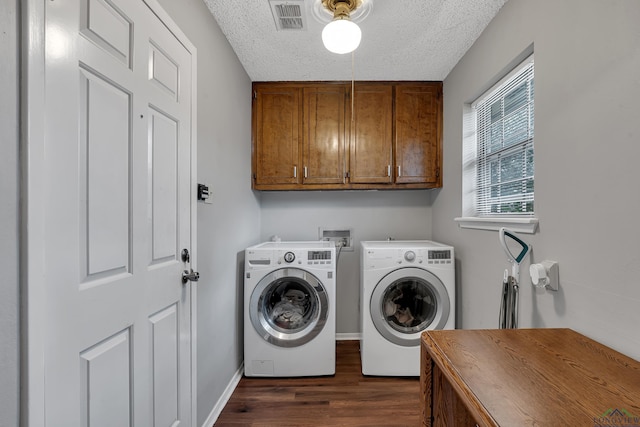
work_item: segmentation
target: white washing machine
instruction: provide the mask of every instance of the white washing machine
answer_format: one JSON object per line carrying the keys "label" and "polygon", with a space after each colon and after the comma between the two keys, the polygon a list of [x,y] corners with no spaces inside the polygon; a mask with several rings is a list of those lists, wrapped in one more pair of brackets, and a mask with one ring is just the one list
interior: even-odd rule
{"label": "white washing machine", "polygon": [[420,334],[426,330],[455,328],[455,261],[453,247],[426,240],[422,241],[361,241],[361,339],[360,344],[362,373],[366,375],[395,376],[420,376]]}
{"label": "white washing machine", "polygon": [[285,377],[335,375],[335,342],[336,250],[333,242],[313,241],[309,242],[267,242],[245,249],[244,307],[244,355],[246,376]]}

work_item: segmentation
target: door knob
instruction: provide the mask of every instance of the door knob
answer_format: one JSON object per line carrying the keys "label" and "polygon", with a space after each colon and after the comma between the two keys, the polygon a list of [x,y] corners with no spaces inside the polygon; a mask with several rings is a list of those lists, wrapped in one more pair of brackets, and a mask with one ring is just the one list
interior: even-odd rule
{"label": "door knob", "polygon": [[195,271],[195,273],[191,268],[189,272],[189,270],[184,270],[182,274],[182,283],[185,284],[189,281],[196,282],[199,280],[199,272]]}

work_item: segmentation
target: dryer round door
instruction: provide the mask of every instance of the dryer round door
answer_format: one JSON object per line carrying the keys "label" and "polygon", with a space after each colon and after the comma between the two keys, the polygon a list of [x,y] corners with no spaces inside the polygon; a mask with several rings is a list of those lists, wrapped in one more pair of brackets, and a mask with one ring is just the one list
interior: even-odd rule
{"label": "dryer round door", "polygon": [[403,346],[419,346],[420,333],[428,329],[442,329],[447,322],[450,311],[450,301],[448,293],[442,281],[431,272],[417,268],[401,268],[390,273],[381,279],[373,290],[370,302],[370,312],[373,323],[380,334],[390,342]]}
{"label": "dryer round door", "polygon": [[281,347],[294,347],[302,345],[314,339],[322,330],[326,324],[328,313],[328,295],[323,285],[312,273],[296,268],[283,268],[272,272],[261,279],[253,290],[250,300],[250,318],[254,328],[261,337],[268,342]]}

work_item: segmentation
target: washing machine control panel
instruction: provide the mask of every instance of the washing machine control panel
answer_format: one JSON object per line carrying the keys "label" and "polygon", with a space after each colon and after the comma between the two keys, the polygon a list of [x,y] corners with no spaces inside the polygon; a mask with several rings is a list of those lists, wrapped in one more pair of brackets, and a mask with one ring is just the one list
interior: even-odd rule
{"label": "washing machine control panel", "polygon": [[277,264],[285,263],[290,264],[294,263],[300,265],[327,266],[332,265],[332,260],[333,256],[331,250],[297,250],[293,251],[280,252],[277,256]]}
{"label": "washing machine control panel", "polygon": [[428,259],[430,264],[451,263],[451,250],[428,250]]}
{"label": "washing machine control panel", "polygon": [[312,251],[308,251],[306,255],[307,255],[306,263],[307,265],[322,266],[327,266],[332,265],[332,251],[328,250],[314,250]]}
{"label": "washing machine control panel", "polygon": [[323,261],[331,260],[331,251],[327,250],[323,250],[319,251],[308,251],[307,255],[307,259],[312,261],[316,260]]}
{"label": "washing machine control panel", "polygon": [[245,249],[245,268],[246,272],[285,267],[304,267],[315,268],[323,270],[331,270],[336,268],[336,249],[328,242],[267,242]]}
{"label": "washing machine control panel", "polygon": [[409,262],[413,262],[416,258],[416,256],[415,252],[411,251],[407,251],[404,255],[404,259]]}

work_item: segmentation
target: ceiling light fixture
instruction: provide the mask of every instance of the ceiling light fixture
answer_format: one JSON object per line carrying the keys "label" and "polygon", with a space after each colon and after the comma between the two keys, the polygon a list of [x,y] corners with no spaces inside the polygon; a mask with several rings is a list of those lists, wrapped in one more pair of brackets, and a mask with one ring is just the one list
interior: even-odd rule
{"label": "ceiling light fixture", "polygon": [[362,0],[322,0],[322,5],[334,15],[333,20],[324,27],[322,34],[322,39],[325,47],[333,53],[342,54],[353,52],[359,45],[361,40],[361,31],[357,24],[351,21],[350,15],[362,2]]}

